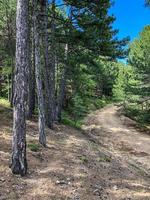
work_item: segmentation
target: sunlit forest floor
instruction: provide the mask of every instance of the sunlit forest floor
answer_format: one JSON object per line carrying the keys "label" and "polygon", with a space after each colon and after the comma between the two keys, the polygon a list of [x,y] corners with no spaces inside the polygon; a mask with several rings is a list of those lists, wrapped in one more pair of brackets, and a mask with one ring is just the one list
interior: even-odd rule
{"label": "sunlit forest floor", "polygon": [[150,200],[150,135],[144,133],[139,131],[135,128],[136,124],[131,120],[119,114],[119,108],[113,105],[105,107],[103,110],[94,112],[87,117],[81,131],[64,125],[55,125],[54,131],[47,129],[47,148],[42,148],[38,143],[38,127],[36,119],[27,122],[27,135],[28,149],[27,147],[28,168],[29,168],[27,177],[23,177],[12,175],[9,167],[11,148],[12,126],[12,110],[3,105],[0,108],[0,200],[8,199],[13,200],[86,200]]}

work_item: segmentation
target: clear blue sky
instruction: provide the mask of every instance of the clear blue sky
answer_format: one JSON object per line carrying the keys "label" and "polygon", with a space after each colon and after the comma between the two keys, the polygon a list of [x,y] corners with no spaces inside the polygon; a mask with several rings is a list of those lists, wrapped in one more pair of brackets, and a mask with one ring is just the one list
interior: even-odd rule
{"label": "clear blue sky", "polygon": [[114,27],[117,29],[119,29],[119,35],[118,33],[119,38],[130,36],[131,40],[138,36],[138,33],[142,30],[144,26],[149,24],[150,26],[150,9],[144,7],[144,0],[115,0],[115,4],[111,9],[111,13],[113,13],[114,14],[116,18],[116,22],[114,23]]}

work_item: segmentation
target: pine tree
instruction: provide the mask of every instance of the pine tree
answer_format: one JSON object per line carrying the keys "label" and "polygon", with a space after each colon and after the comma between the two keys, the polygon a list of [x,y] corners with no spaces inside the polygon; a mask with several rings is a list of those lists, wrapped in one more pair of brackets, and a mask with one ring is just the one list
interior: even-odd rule
{"label": "pine tree", "polygon": [[150,5],[150,0],[145,0],[145,4],[148,8]]}
{"label": "pine tree", "polygon": [[46,146],[46,142],[45,125],[45,116],[44,103],[44,99],[42,83],[42,73],[41,62],[40,47],[40,43],[39,26],[39,17],[38,6],[38,2],[37,0],[33,0],[33,4],[34,12],[33,16],[34,26],[34,33],[35,51],[35,73],[37,89],[38,104],[39,120],[39,142],[44,146]]}
{"label": "pine tree", "polygon": [[16,24],[17,28],[16,35],[16,59],[15,80],[15,88],[14,101],[13,122],[13,133],[12,154],[12,160],[11,167],[12,171],[14,174],[18,174],[25,175],[27,172],[26,148],[26,132],[25,111],[25,105],[27,93],[27,80],[28,60],[28,1],[26,0],[18,0],[17,3],[17,13]]}

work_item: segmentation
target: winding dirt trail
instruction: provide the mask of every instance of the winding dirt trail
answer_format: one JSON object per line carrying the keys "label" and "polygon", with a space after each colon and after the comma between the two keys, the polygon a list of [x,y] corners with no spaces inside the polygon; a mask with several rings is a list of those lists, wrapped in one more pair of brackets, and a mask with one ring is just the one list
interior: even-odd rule
{"label": "winding dirt trail", "polygon": [[[115,197],[111,199],[139,199],[143,200],[145,199],[150,200],[150,135],[147,135],[136,130],[134,127],[136,123],[128,118],[120,115],[119,108],[113,105],[109,105],[102,110],[89,115],[83,128],[89,133],[90,137],[93,137],[95,142],[97,141],[110,153],[112,157],[119,161],[119,163],[131,172],[133,172],[134,176],[130,174],[130,175],[121,167],[118,172],[118,180],[121,178],[121,184],[119,184],[122,189],[122,191],[116,187],[116,193],[114,191]],[[147,188],[149,192],[144,193],[143,187],[143,183],[146,181]],[[139,191],[132,191],[133,187],[139,186]],[[128,186],[129,191],[123,186],[126,181],[129,187]],[[130,181],[130,176],[133,178]],[[131,197],[127,198],[128,194]],[[141,177],[138,176],[141,175]]]}
{"label": "winding dirt trail", "polygon": [[97,135],[97,140],[99,140],[103,143],[116,154],[121,156],[122,157],[126,157],[131,160],[132,159],[137,164],[142,166],[146,171],[150,171],[150,135],[147,135],[143,133],[139,132],[134,128],[135,122],[126,117],[122,116],[119,116],[119,108],[116,106],[112,105],[105,108],[101,111],[98,111],[88,117],[86,121],[86,126],[85,124],[84,129],[89,130],[93,131],[92,132],[96,131]]}
{"label": "winding dirt trail", "polygon": [[[28,147],[28,158],[29,172],[26,178],[12,175],[8,167],[11,149],[11,134],[12,120],[8,119],[8,115],[0,115],[0,200],[86,200],[150,200],[150,136],[139,132],[132,126],[133,122],[127,118],[119,115],[118,107],[111,105],[100,111],[97,111],[89,115],[86,119],[82,130],[77,130],[67,126],[61,125],[57,125],[54,131],[46,129],[47,137],[47,148],[40,147],[37,152],[33,152]],[[38,143],[38,129],[37,120],[28,122],[28,128],[27,143]]]}

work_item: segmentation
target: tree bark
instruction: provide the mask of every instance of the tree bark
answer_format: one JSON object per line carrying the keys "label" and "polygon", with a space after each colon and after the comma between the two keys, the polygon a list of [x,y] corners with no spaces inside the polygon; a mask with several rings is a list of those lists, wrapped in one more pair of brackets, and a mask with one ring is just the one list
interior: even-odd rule
{"label": "tree bark", "polygon": [[55,0],[52,0],[52,14],[51,31],[52,31],[51,34],[52,43],[51,44],[51,57],[50,78],[50,83],[51,89],[50,87],[51,97],[51,104],[52,102],[51,108],[53,122],[55,119],[56,108],[55,91],[55,67],[56,51],[56,46],[55,41],[56,43],[55,32],[55,9],[56,5],[55,4]]}
{"label": "tree bark", "polygon": [[42,9],[41,7],[43,14],[43,43],[44,53],[45,71],[45,88],[46,94],[45,101],[46,119],[46,123],[49,128],[53,128],[53,108],[54,104],[53,99],[53,92],[52,88],[53,88],[51,83],[50,82],[51,78],[52,80],[52,73],[50,67],[49,50],[48,33],[47,31],[48,27],[48,23],[47,6],[47,2],[48,1],[44,0],[44,3],[42,5]]}
{"label": "tree bark", "polygon": [[[13,103],[14,91],[14,67],[12,63],[11,77],[11,89],[10,102],[10,106],[13,107]],[[13,59],[12,62],[13,64]]]}
{"label": "tree bark", "polygon": [[31,119],[33,115],[35,108],[35,68],[34,64],[35,62],[36,61],[32,60],[31,67],[31,69],[29,73],[29,83],[28,94],[28,98],[27,113],[27,119]]}
{"label": "tree bark", "polygon": [[[31,119],[35,109],[35,83],[36,85],[35,80],[35,47],[34,36],[34,32],[33,23],[31,23],[30,32],[32,32],[28,35],[31,37],[31,44],[29,44],[29,63],[30,67],[29,65],[28,78],[28,94],[27,111],[27,119]],[[32,16],[33,14],[33,9],[32,11]]]}
{"label": "tree bark", "polygon": [[23,176],[27,173],[26,147],[26,132],[25,111],[25,105],[27,94],[27,81],[28,53],[28,44],[27,46],[28,40],[28,1],[26,0],[19,0],[17,1],[17,5],[16,32],[16,59],[15,80],[15,91],[14,100],[13,121],[13,131],[12,152],[12,156],[11,169],[14,174],[19,174]]}
{"label": "tree bark", "polygon": [[46,142],[45,125],[45,121],[44,104],[44,99],[42,85],[41,61],[40,60],[40,42],[39,29],[38,25],[39,23],[38,18],[37,1],[33,0],[34,14],[33,20],[34,22],[34,32],[35,50],[35,73],[36,79],[37,91],[38,101],[39,119],[39,142],[44,146],[46,146]]}

